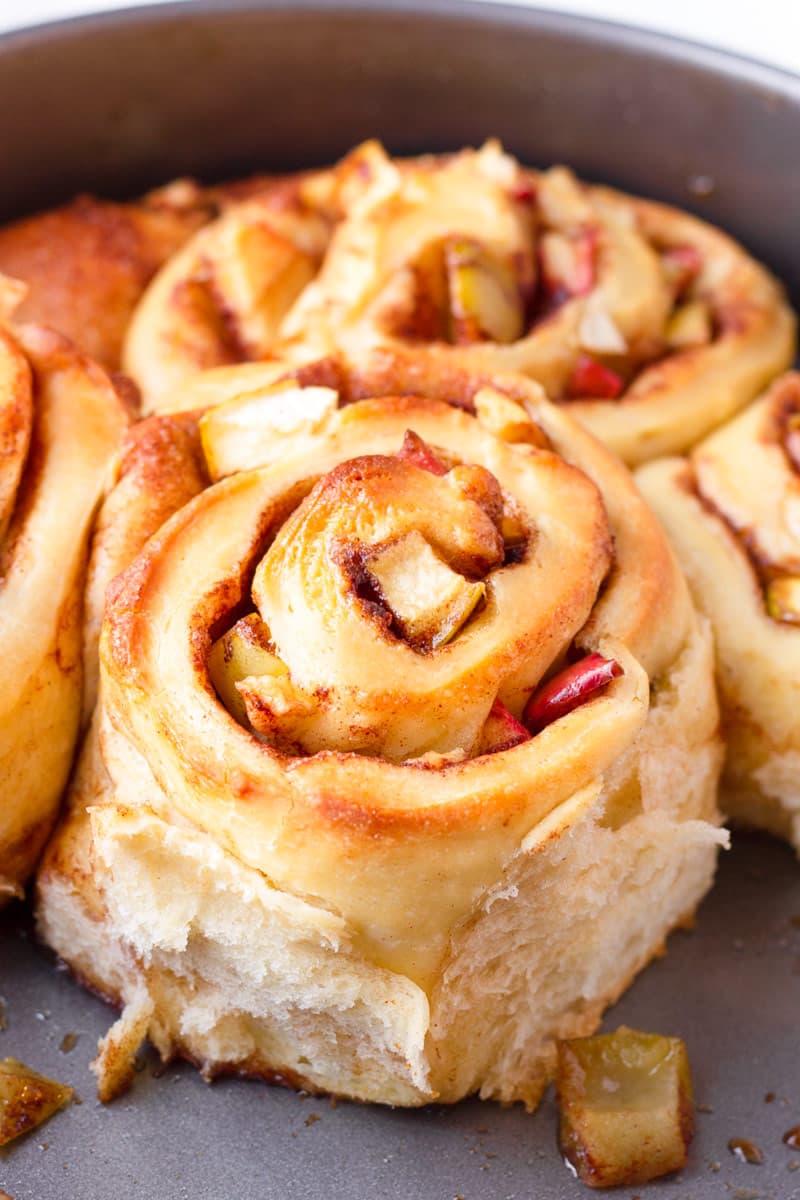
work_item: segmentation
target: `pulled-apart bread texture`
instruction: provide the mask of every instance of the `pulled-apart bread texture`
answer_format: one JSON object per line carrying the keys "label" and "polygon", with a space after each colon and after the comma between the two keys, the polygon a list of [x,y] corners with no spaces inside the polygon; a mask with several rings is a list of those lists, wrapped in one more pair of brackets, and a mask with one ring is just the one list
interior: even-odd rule
{"label": "pulled-apart bread texture", "polygon": [[377,142],[358,147],[334,169],[288,184],[281,205],[257,199],[230,208],[224,217],[201,231],[158,275],[136,311],[126,343],[126,367],[142,387],[146,408],[160,411],[182,405],[181,383],[199,368],[278,355],[303,361],[343,349],[354,354],[381,348],[485,371],[514,370],[536,380],[629,464],[684,450],[754,398],[769,379],[792,362],[795,321],[777,282],[728,236],[680,210],[580,182],[564,167],[534,173],[503,152],[496,142],[450,156],[391,161]]}
{"label": "pulled-apart bread texture", "polygon": [[23,325],[11,329],[0,325],[0,660],[3,664],[0,676],[0,900],[19,894],[55,821],[58,800],[67,782],[78,733],[81,707],[82,604],[90,526],[127,424],[125,410],[106,374],[61,336],[37,326]]}
{"label": "pulled-apart bread texture", "polygon": [[731,816],[789,839],[800,853],[800,375],[791,373],[776,381],[762,398],[698,446],[687,459],[670,459],[647,465],[637,475],[644,495],[661,519],[684,566],[698,604],[711,620],[716,640],[717,672],[727,749],[721,804]]}
{"label": "pulled-apart bread texture", "polygon": [[[275,384],[267,366],[218,373],[218,404],[204,412],[151,417],[131,432],[119,483],[103,510],[94,563],[100,577],[130,560],[108,589],[101,641],[100,699],[63,822],[40,871],[38,928],[81,979],[123,1007],[95,1063],[103,1099],[125,1087],[141,1040],[195,1061],[208,1076],[231,1070],[361,1099],[408,1106],[472,1094],[535,1105],[555,1065],[555,1039],[594,1031],[603,1012],[695,907],[712,880],[720,833],[715,798],[721,753],[710,641],[658,524],[641,501],[625,469],[527,380],[449,370],[440,376],[383,355],[378,361],[326,360]],[[204,379],[194,398],[214,391]]]}

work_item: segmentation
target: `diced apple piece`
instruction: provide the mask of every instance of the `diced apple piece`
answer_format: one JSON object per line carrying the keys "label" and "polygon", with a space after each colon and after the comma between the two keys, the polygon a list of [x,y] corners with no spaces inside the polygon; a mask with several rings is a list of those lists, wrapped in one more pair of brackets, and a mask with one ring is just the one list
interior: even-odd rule
{"label": "diced apple piece", "polygon": [[511,554],[517,561],[521,561],[523,553],[514,554],[518,551],[523,552],[529,541],[529,530],[518,514],[506,506],[503,512],[500,525],[500,530],[503,541],[506,559]]}
{"label": "diced apple piece", "polygon": [[243,618],[214,643],[208,655],[208,670],[211,681],[221,701],[234,718],[242,724],[247,723],[247,715],[244,701],[236,685],[246,678],[252,676],[288,676],[288,668],[270,649],[269,631],[261,618],[256,612]]}
{"label": "diced apple piece", "polygon": [[403,636],[414,648],[422,650],[434,649],[450,641],[465,623],[485,594],[483,582],[470,582],[443,562],[419,531],[412,531],[373,552],[367,563],[368,570],[376,582],[383,600],[392,613]]}
{"label": "diced apple piece", "polygon": [[421,437],[412,430],[407,430],[404,436],[403,444],[396,457],[410,463],[419,468],[437,476],[444,476],[451,469],[448,465]]}
{"label": "diced apple piece", "polygon": [[322,429],[330,415],[337,410],[338,394],[334,389],[320,386],[300,387],[293,381],[284,381],[264,390],[241,396],[208,411],[200,420],[201,440],[210,475],[216,481],[236,472],[265,466],[280,460],[285,451],[287,440],[292,442],[293,450],[297,449],[297,439],[304,435],[310,438]]}
{"label": "diced apple piece", "polygon": [[694,300],[681,305],[673,311],[667,322],[665,330],[665,341],[671,349],[684,349],[709,343],[713,336],[713,321],[710,309],[706,301]]}
{"label": "diced apple piece", "polygon": [[281,662],[279,670],[277,663],[274,671],[247,677],[235,685],[245,707],[247,720],[254,731],[267,741],[287,748],[295,742],[304,724],[318,707],[315,697],[295,686],[288,671]]}
{"label": "diced apple piece", "polygon": [[547,232],[542,235],[539,245],[539,255],[542,283],[552,302],[561,303],[571,298],[588,294],[594,286],[596,278],[597,233],[593,226],[571,236],[556,232]]}
{"label": "diced apple piece", "polygon": [[481,755],[503,751],[529,740],[531,736],[527,729],[517,720],[501,701],[495,700],[481,733],[476,754]]}
{"label": "diced apple piece", "polygon": [[628,349],[626,340],[611,316],[606,309],[593,304],[590,300],[580,322],[578,333],[579,343],[584,350],[598,354],[620,355],[626,353]]}
{"label": "diced apple piece", "polygon": [[702,269],[703,263],[701,254],[695,247],[687,244],[667,248],[661,255],[661,260],[667,282],[677,296],[683,295],[688,289],[697,277]]}
{"label": "diced apple piece", "polygon": [[686,1047],[682,1040],[620,1027],[615,1033],[559,1042],[557,1084],[560,1108],[559,1143],[561,1151],[575,1169],[581,1181],[591,1187],[636,1186],[684,1167],[694,1128],[693,1091]]}
{"label": "diced apple piece", "polygon": [[544,447],[548,445],[547,437],[521,406],[502,393],[491,387],[480,388],[475,396],[474,401],[477,416],[483,425],[498,438],[511,443],[524,443]]}
{"label": "diced apple piece", "polygon": [[766,594],[767,611],[773,619],[790,624],[800,624],[800,577],[784,576],[773,580],[767,585]]}
{"label": "diced apple piece", "polygon": [[73,1089],[44,1076],[11,1057],[0,1061],[0,1146],[33,1129],[45,1121],[73,1097]]}
{"label": "diced apple piece", "polygon": [[621,665],[614,660],[607,659],[598,653],[593,653],[562,670],[530,696],[523,713],[523,722],[532,734],[536,734],[544,728],[591,698],[608,685],[611,681],[624,673]]}
{"label": "diced apple piece", "polygon": [[444,242],[444,264],[449,292],[450,320],[450,340],[456,344],[468,344],[485,340],[508,344],[520,338],[524,331],[524,308],[519,286],[512,267],[488,251],[476,240],[464,238],[449,238]]}
{"label": "diced apple piece", "polygon": [[537,187],[539,207],[544,221],[549,227],[579,229],[590,225],[594,217],[593,209],[587,195],[587,189],[580,183],[572,170],[563,166],[555,166],[544,172],[539,178]]}
{"label": "diced apple piece", "polygon": [[580,355],[567,385],[567,395],[571,398],[616,399],[624,389],[624,380],[618,373],[586,355]]}

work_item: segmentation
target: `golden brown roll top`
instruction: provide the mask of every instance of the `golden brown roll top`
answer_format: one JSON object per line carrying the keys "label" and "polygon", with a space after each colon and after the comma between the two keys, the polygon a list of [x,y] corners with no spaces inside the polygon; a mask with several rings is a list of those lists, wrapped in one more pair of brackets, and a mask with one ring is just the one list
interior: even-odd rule
{"label": "golden brown roll top", "polygon": [[138,306],[125,339],[124,367],[140,385],[148,412],[164,408],[165,398],[194,371],[259,358],[279,341],[282,321],[306,285],[313,279],[326,248],[338,204],[330,172],[264,182],[195,237],[163,267]]}
{"label": "golden brown roll top", "polygon": [[[423,982],[438,966],[453,923],[491,883],[526,832],[608,768],[632,743],[647,717],[649,682],[674,660],[693,628],[692,607],[660,534],[620,467],[525,383],[507,384],[528,408],[514,407],[500,379],[465,396],[468,412],[429,397],[387,397],[355,401],[331,388],[287,383],[209,411],[200,424],[212,472],[225,476],[184,507],[152,539],[110,590],[102,650],[104,709],[159,782],[158,810],[208,831],[243,862],[267,874],[277,885],[317,897],[354,923],[368,957]],[[526,704],[542,680],[593,651],[623,668],[599,690],[531,738],[521,722]],[[500,713],[523,737],[513,748],[486,754],[490,716]],[[269,429],[266,466],[257,467],[259,430]]]}
{"label": "golden brown roll top", "polygon": [[380,347],[488,371],[518,371],[544,385],[552,399],[571,403],[575,415],[630,464],[685,448],[749,401],[768,380],[792,360],[795,324],[778,284],[731,239],[687,213],[580,182],[563,166],[539,174],[525,169],[493,143],[450,156],[393,162],[376,142],[359,147],[331,172],[303,178],[276,200],[245,203],[199,234],[151,286],[134,318],[127,344],[126,366],[142,386],[148,408],[181,407],[180,383],[199,368],[279,354],[302,361],[342,349],[357,354]]}
{"label": "golden brown roll top", "polygon": [[81,701],[81,634],[83,577],[91,522],[127,421],[122,404],[106,375],[59,336],[36,326],[20,326],[12,332],[0,327],[0,653],[4,664],[0,689],[0,896],[19,893],[55,820],[57,801],[66,783],[78,730]]}
{"label": "golden brown roll top", "polygon": [[84,352],[112,371],[119,369],[123,341],[133,310],[153,275],[203,223],[217,213],[216,196],[187,181],[179,180],[134,202],[116,203],[82,195],[66,206],[23,219],[0,228],[0,271],[26,283],[26,294],[17,312],[17,320],[41,322],[65,334]]}
{"label": "golden brown roll top", "polygon": [[723,805],[733,816],[788,837],[800,849],[800,496],[800,376],[790,373],[774,383],[765,395],[696,448],[687,459],[652,463],[637,474],[643,491],[664,524],[687,573],[699,606],[710,616],[715,631],[718,675],[729,752],[723,780]]}

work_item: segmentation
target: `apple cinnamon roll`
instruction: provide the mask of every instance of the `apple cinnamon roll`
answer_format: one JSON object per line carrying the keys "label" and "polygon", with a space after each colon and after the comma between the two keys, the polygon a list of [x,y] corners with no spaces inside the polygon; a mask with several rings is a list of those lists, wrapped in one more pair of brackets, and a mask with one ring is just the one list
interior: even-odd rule
{"label": "apple cinnamon roll", "polygon": [[19,894],[55,821],[57,804],[67,781],[78,732],[81,707],[82,595],[90,527],[128,418],[108,376],[61,337],[40,327],[23,324],[12,331],[0,326],[0,645],[3,666],[0,694],[0,899]]}
{"label": "apple cinnamon roll", "polygon": [[722,805],[732,817],[789,839],[800,853],[800,562],[800,375],[791,372],[774,383],[766,394],[697,447],[687,459],[670,459],[650,464],[637,475],[644,495],[661,519],[682,562],[700,608],[708,614],[715,632],[718,678],[727,750],[722,782]]}
{"label": "apple cinnamon roll", "polygon": [[[594,1030],[604,1009],[692,911],[711,882],[720,833],[715,798],[720,752],[710,642],[664,538],[622,466],[527,380],[449,370],[441,377],[383,356],[377,360],[328,359],[256,386],[257,365],[222,372],[228,399],[204,410],[151,417],[134,430],[102,534],[116,566],[131,560],[108,588],[101,643],[100,699],[65,819],[39,876],[40,933],[84,980],[123,1007],[94,1064],[104,1099],[126,1086],[138,1044],[148,1035],[165,1059],[177,1053],[197,1062],[208,1076],[231,1070],[366,1100],[406,1105],[454,1101],[470,1093],[535,1105],[555,1065],[555,1038]],[[185,480],[185,494],[153,499],[158,478]],[[194,398],[210,395],[201,376]]]}
{"label": "apple cinnamon roll", "polygon": [[69,337],[81,350],[111,371],[119,369],[124,336],[134,308],[154,274],[202,224],[218,212],[218,196],[186,180],[179,180],[134,202],[117,203],[84,195],[61,207],[0,227],[0,271],[25,282],[27,290],[16,313],[19,320],[46,324]]}
{"label": "apple cinnamon roll", "polygon": [[[126,347],[127,368],[141,385],[149,408],[180,406],[179,384],[199,367],[276,355],[302,361],[342,350],[358,354],[379,348],[486,371],[517,371],[536,381],[630,464],[685,449],[748,402],[793,358],[794,320],[778,283],[732,239],[687,213],[605,188],[585,185],[563,166],[539,173],[527,170],[494,143],[449,156],[393,161],[374,141],[355,150],[320,183],[305,184],[305,205],[280,227],[246,204],[198,235],[152,286],[135,315]],[[334,218],[325,236],[323,211]],[[188,291],[195,295],[188,317]]]}

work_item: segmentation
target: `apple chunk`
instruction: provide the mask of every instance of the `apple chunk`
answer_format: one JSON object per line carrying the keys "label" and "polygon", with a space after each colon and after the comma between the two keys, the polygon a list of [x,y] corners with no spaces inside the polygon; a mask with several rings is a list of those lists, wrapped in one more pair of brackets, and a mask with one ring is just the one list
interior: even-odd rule
{"label": "apple chunk", "polygon": [[527,729],[520,723],[500,700],[495,700],[482,730],[476,752],[478,756],[510,749],[526,741],[530,740],[531,736]]}
{"label": "apple chunk", "polygon": [[560,1108],[559,1143],[561,1151],[584,1183],[591,1187],[635,1186],[684,1167],[694,1128],[693,1092],[687,1053],[683,1040],[620,1027],[615,1033],[563,1041],[558,1044],[557,1090]]}
{"label": "apple chunk", "polygon": [[524,307],[521,293],[513,268],[473,239],[455,237],[446,240],[444,247],[444,261],[449,293],[450,313],[450,340],[457,345],[489,340],[499,343],[510,343],[521,337],[524,331]]}
{"label": "apple chunk", "polygon": [[665,339],[668,346],[676,350],[689,348],[709,343],[713,337],[713,319],[708,304],[701,300],[692,300],[676,308],[667,321],[665,332]]}
{"label": "apple chunk", "polygon": [[597,653],[592,653],[560,671],[531,695],[523,711],[523,722],[533,735],[590,699],[623,674],[623,669],[620,664]]}
{"label": "apple chunk", "polygon": [[269,630],[257,612],[243,618],[214,643],[209,653],[207,664],[210,678],[221,701],[233,717],[242,724],[247,724],[246,707],[237,685],[246,678],[268,676],[288,676],[288,668],[270,649]]}
{"label": "apple chunk", "polygon": [[215,266],[215,287],[224,307],[237,315],[240,335],[246,344],[256,351],[274,342],[279,335],[281,322],[300,293],[313,278],[316,268],[315,258],[266,223],[231,222],[221,230],[222,247]]}
{"label": "apple chunk", "polygon": [[767,585],[766,596],[767,611],[773,619],[790,624],[800,624],[800,577],[784,576],[773,580]]}
{"label": "apple chunk", "polygon": [[11,1057],[0,1061],[0,1146],[33,1129],[45,1121],[73,1097],[73,1089],[47,1078]]}
{"label": "apple chunk", "polygon": [[475,395],[474,402],[477,417],[486,428],[497,437],[510,443],[523,443],[545,448],[549,448],[549,442],[545,434],[534,422],[523,407],[502,393],[491,387],[483,387]]}
{"label": "apple chunk", "polygon": [[305,448],[303,439],[307,439],[309,451],[314,435],[322,430],[328,418],[338,407],[338,394],[334,389],[318,386],[303,387],[292,381],[284,381],[258,391],[242,395],[207,412],[200,420],[201,440],[210,475],[214,481],[240,471],[266,466],[280,460],[286,451],[287,441],[291,443],[293,452]]}
{"label": "apple chunk", "polygon": [[382,600],[391,611],[403,637],[417,650],[434,649],[450,641],[465,623],[485,594],[485,585],[481,582],[471,582],[450,568],[435,552],[420,532],[412,531],[372,552],[366,566],[378,587]]}

